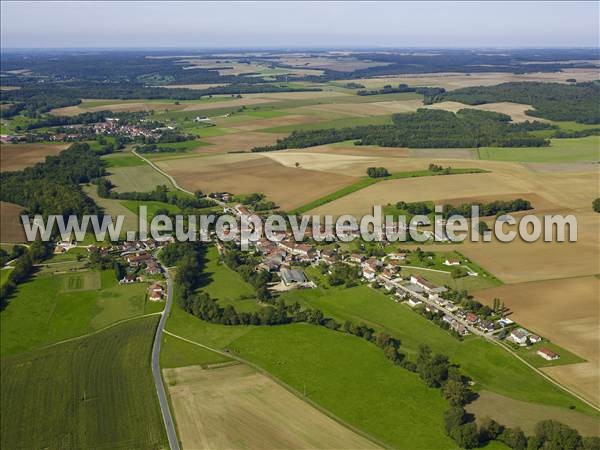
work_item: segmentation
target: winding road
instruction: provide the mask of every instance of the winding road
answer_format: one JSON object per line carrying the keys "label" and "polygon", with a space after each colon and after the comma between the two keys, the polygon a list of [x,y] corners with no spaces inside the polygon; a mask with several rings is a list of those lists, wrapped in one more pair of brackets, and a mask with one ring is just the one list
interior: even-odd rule
{"label": "winding road", "polygon": [[172,305],[173,295],[173,283],[167,269],[165,275],[167,283],[167,295],[165,307],[162,312],[161,317],[155,335],[152,352],[152,372],[154,380],[162,415],[166,430],[170,449],[173,450],[180,450],[179,442],[170,409],[167,395],[164,386],[159,362],[162,334]]}

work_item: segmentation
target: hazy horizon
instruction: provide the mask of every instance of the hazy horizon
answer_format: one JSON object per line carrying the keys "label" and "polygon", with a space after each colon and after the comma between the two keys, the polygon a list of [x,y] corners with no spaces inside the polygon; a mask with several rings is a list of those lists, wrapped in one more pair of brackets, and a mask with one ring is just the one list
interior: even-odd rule
{"label": "hazy horizon", "polygon": [[431,49],[456,48],[595,48],[599,46],[599,19],[600,7],[598,2],[459,2],[455,3],[441,2],[218,2],[59,2],[3,1],[1,5],[1,44],[3,49],[244,49],[392,49],[427,48]]}

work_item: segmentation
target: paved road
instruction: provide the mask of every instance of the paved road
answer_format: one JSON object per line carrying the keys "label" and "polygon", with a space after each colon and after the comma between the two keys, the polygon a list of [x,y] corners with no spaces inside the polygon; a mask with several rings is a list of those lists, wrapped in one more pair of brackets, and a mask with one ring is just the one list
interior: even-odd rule
{"label": "paved road", "polygon": [[167,434],[170,450],[180,450],[179,442],[175,428],[163,382],[159,362],[162,335],[167,318],[172,304],[173,296],[173,282],[167,270],[165,274],[167,282],[167,297],[165,307],[162,313],[157,329],[154,340],[152,352],[152,372],[158,396],[160,406]]}

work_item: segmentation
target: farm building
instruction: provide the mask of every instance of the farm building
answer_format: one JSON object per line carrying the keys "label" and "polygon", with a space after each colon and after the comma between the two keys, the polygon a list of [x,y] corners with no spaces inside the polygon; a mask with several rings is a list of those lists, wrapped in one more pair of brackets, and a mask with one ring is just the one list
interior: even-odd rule
{"label": "farm building", "polygon": [[305,275],[302,271],[293,269],[289,269],[283,268],[280,272],[280,277],[283,282],[286,286],[289,286],[297,284],[306,283],[307,279]]}
{"label": "farm building", "polygon": [[556,360],[560,358],[560,355],[546,348],[540,348],[537,352],[538,355],[545,359],[549,361]]}

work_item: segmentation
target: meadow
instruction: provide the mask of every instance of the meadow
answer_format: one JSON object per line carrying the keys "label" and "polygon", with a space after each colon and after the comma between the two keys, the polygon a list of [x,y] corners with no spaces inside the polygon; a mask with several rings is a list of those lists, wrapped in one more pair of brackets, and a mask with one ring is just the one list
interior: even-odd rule
{"label": "meadow", "polygon": [[600,160],[600,136],[590,136],[581,138],[551,139],[551,143],[550,147],[527,148],[501,148],[485,147],[478,149],[478,155],[480,159],[485,160],[530,162],[551,163],[560,163],[586,161],[591,162]]}
{"label": "meadow", "polygon": [[159,318],[143,318],[118,325],[93,335],[1,360],[0,367],[2,380],[0,402],[2,417],[0,439],[3,448],[128,448],[161,449],[166,447],[166,437],[150,369],[150,358],[152,339]]}
{"label": "meadow", "polygon": [[42,273],[35,275],[32,280],[20,285],[16,293],[0,316],[0,334],[1,338],[0,353],[2,357],[29,351],[47,345],[95,331],[122,320],[130,319],[155,310],[146,300],[146,284],[119,285],[112,270],[102,272],[89,270],[85,272],[68,273],[59,275],[46,275]]}

